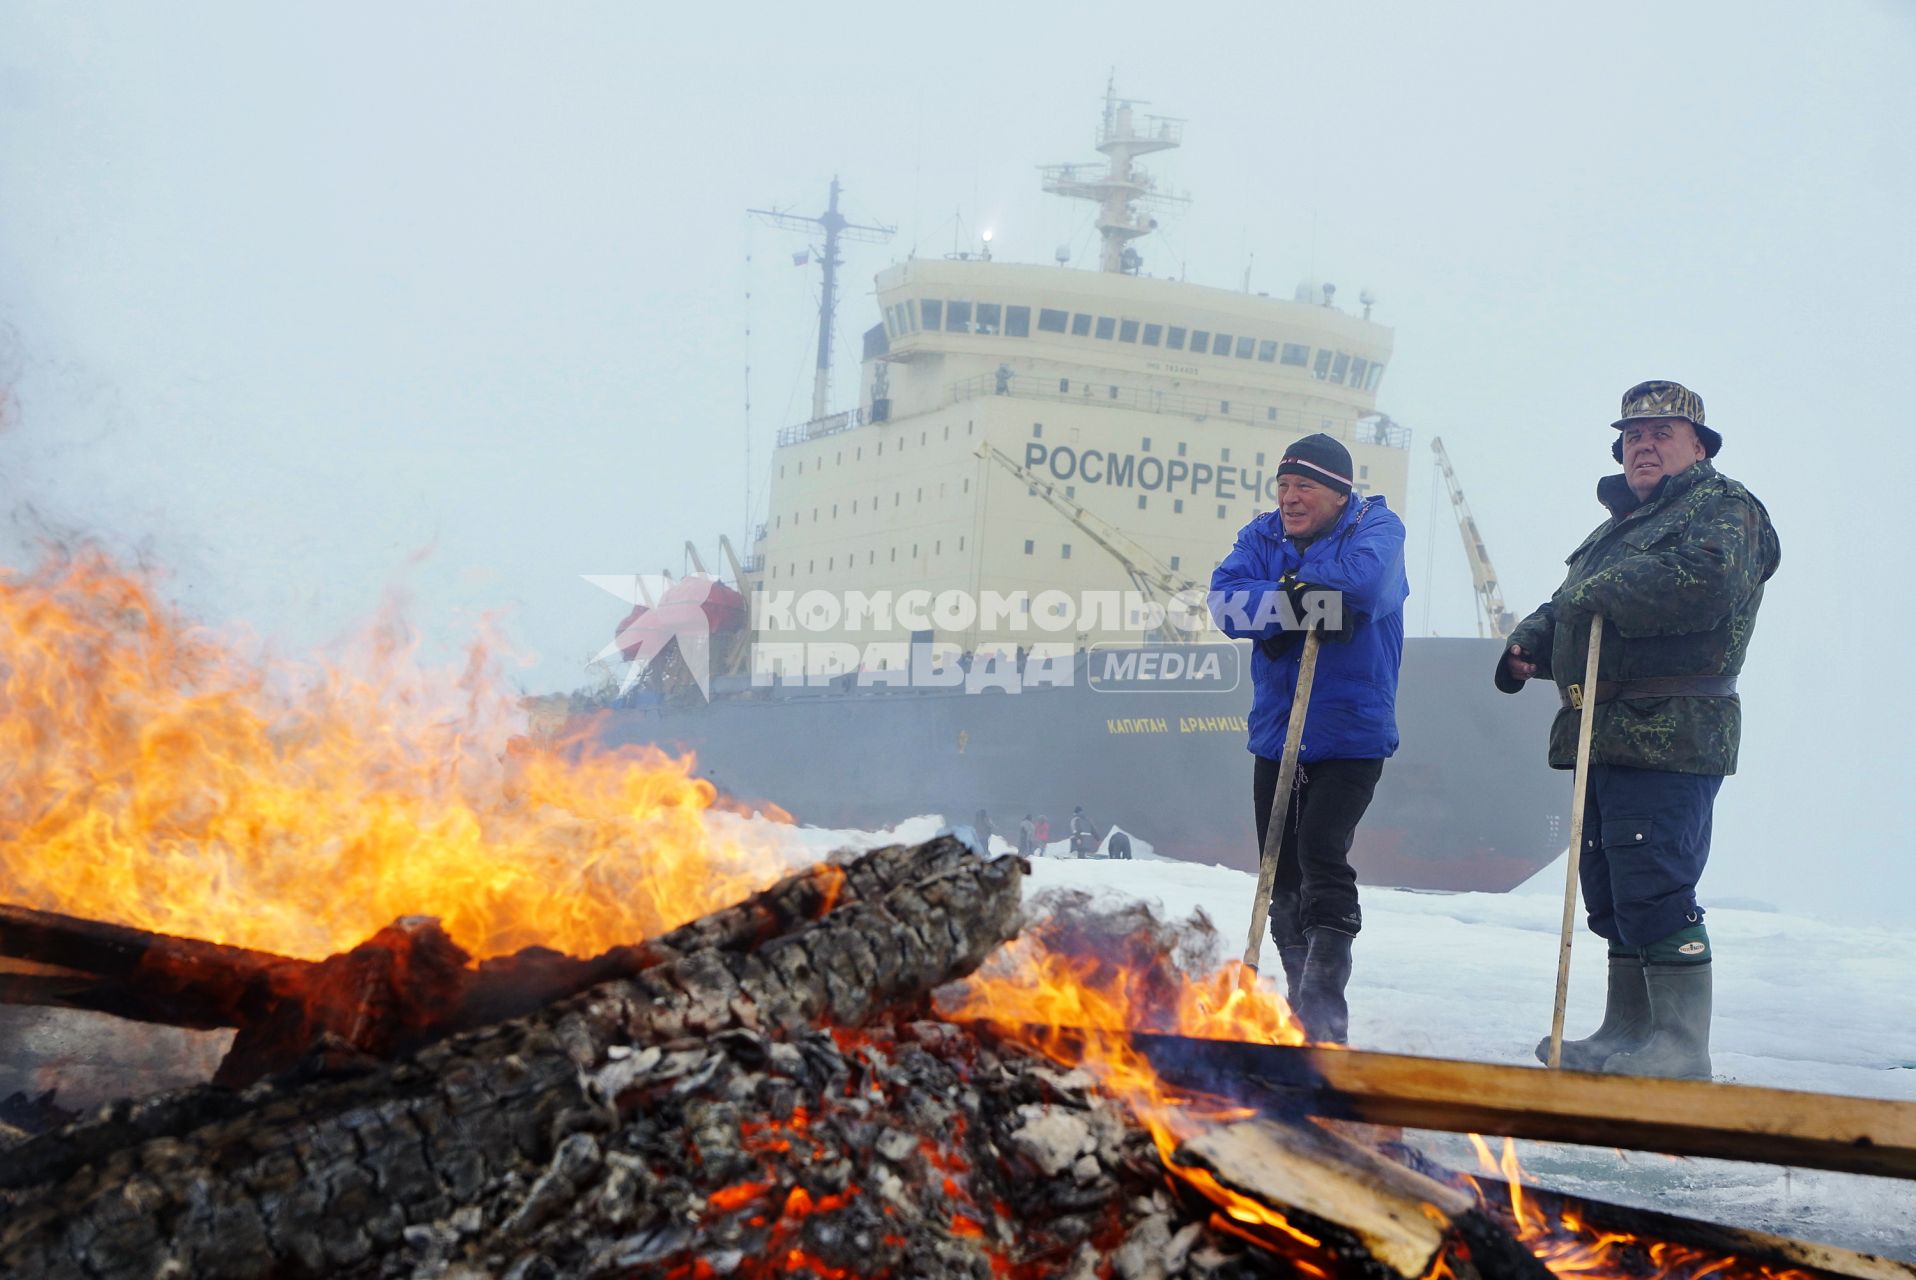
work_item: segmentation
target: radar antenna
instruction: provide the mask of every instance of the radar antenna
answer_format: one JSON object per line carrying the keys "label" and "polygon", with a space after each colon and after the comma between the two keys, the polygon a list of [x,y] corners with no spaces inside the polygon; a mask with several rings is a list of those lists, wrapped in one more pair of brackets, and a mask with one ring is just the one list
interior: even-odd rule
{"label": "radar antenna", "polygon": [[1456,516],[1473,579],[1477,599],[1479,633],[1501,638],[1508,635],[1518,620],[1505,606],[1496,572],[1440,437],[1432,437],[1432,449],[1447,486]]}
{"label": "radar antenna", "polygon": [[[1040,478],[994,445],[980,444],[976,456],[995,462],[1025,484],[1033,495],[1046,502],[1125,568],[1135,587],[1144,597],[1165,602],[1182,593],[1204,589],[1202,585],[1180,575],[1108,521],[1062,495],[1052,483]],[[1155,638],[1166,641],[1188,639],[1171,625],[1168,616],[1154,631]]]}
{"label": "radar antenna", "polygon": [[1109,158],[1106,173],[1080,172],[1093,166],[1067,163],[1040,166],[1045,192],[1098,202],[1097,224],[1102,238],[1101,270],[1136,275],[1143,261],[1127,242],[1149,233],[1159,225],[1156,218],[1133,207],[1140,204],[1159,209],[1188,202],[1188,197],[1159,191],[1150,175],[1132,164],[1137,156],[1181,146],[1183,119],[1144,114],[1141,126],[1132,109],[1143,101],[1120,98],[1115,94],[1114,81],[1108,81],[1102,120],[1095,147]]}
{"label": "radar antenna", "polygon": [[[842,263],[838,253],[840,238],[869,243],[883,243],[895,233],[894,227],[851,224],[837,211],[841,186],[835,174],[830,185],[828,207],[822,215],[811,217],[776,209],[752,209],[747,212],[782,229],[810,231],[816,227],[824,229],[824,247],[819,255],[823,278],[820,297],[820,316],[812,410],[812,421],[826,417],[829,390],[832,332],[835,303],[837,269]],[[802,266],[806,258],[799,256],[796,261]]]}

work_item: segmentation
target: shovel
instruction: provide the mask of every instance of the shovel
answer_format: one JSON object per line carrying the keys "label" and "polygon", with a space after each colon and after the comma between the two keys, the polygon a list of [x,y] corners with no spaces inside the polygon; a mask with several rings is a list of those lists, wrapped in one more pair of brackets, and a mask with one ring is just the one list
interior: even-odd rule
{"label": "shovel", "polygon": [[1574,778],[1573,803],[1564,905],[1553,1014],[1547,1065],[1551,1069],[1560,1069],[1563,1029],[1579,883],[1579,868],[1592,741],[1602,623],[1601,616],[1593,616],[1590,625],[1585,679],[1579,690],[1581,705]]}
{"label": "shovel", "polygon": [[1284,825],[1296,773],[1302,733],[1317,662],[1321,633],[1314,627],[1305,634],[1294,696],[1266,835],[1261,852],[1259,876],[1244,962],[1247,977],[1256,975],[1266,932],[1267,920]]}

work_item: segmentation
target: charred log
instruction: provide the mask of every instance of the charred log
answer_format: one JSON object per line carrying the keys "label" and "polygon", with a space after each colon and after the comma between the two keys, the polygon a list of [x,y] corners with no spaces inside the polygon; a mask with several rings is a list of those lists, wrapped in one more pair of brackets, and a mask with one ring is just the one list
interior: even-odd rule
{"label": "charred log", "polygon": [[[5,1179],[23,1190],[0,1229],[0,1268],[47,1276],[151,1275],[164,1264],[198,1275],[330,1274],[370,1266],[403,1244],[406,1228],[434,1223],[460,1207],[533,1184],[618,1128],[623,1077],[641,1049],[741,1030],[771,1033],[819,1023],[855,1027],[887,1009],[918,1004],[935,987],[969,972],[1017,928],[1021,863],[981,863],[949,840],[868,857],[836,877],[789,880],[723,921],[690,927],[635,977],[601,985],[539,1014],[429,1046],[411,1060],[342,1080],[259,1084],[241,1093],[195,1089],[154,1110],[88,1126],[36,1140],[10,1154]],[[813,911],[784,915],[770,901],[781,893],[812,901]],[[746,947],[782,917],[799,926]]]}

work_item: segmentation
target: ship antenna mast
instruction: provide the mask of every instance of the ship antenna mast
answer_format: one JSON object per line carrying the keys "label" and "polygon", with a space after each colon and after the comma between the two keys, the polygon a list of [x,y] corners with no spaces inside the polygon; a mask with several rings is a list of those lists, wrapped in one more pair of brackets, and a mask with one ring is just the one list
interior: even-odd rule
{"label": "ship antenna mast", "polygon": [[1133,164],[1138,156],[1181,146],[1183,119],[1148,115],[1135,117],[1132,108],[1144,102],[1117,97],[1113,81],[1108,81],[1101,124],[1096,137],[1096,148],[1108,158],[1107,171],[1101,175],[1079,172],[1091,167],[1083,164],[1055,164],[1040,166],[1045,192],[1097,202],[1097,222],[1102,242],[1100,264],[1103,271],[1137,274],[1143,262],[1128,242],[1157,229],[1158,219],[1134,206],[1164,209],[1171,205],[1188,203],[1188,197],[1159,191],[1150,175]]}
{"label": "ship antenna mast", "polygon": [[[810,232],[815,228],[824,228],[824,243],[820,257],[822,280],[812,414],[813,422],[826,416],[829,392],[832,335],[836,297],[837,269],[842,263],[837,249],[841,238],[870,243],[883,243],[895,233],[894,227],[851,224],[838,211],[841,186],[835,174],[831,181],[828,205],[823,215],[810,217],[776,209],[751,209],[747,212],[780,228]],[[806,255],[796,255],[798,265],[805,265]]]}

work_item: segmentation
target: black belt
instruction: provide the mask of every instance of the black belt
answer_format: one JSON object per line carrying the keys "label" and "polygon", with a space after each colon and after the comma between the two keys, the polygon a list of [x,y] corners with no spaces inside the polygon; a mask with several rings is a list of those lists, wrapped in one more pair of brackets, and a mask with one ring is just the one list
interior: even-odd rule
{"label": "black belt", "polygon": [[[1599,704],[1617,700],[1669,697],[1728,697],[1736,695],[1736,676],[1691,676],[1687,677],[1653,677],[1619,681],[1597,681],[1594,701]],[[1574,684],[1559,691],[1563,706],[1579,709],[1583,703],[1582,687]]]}

